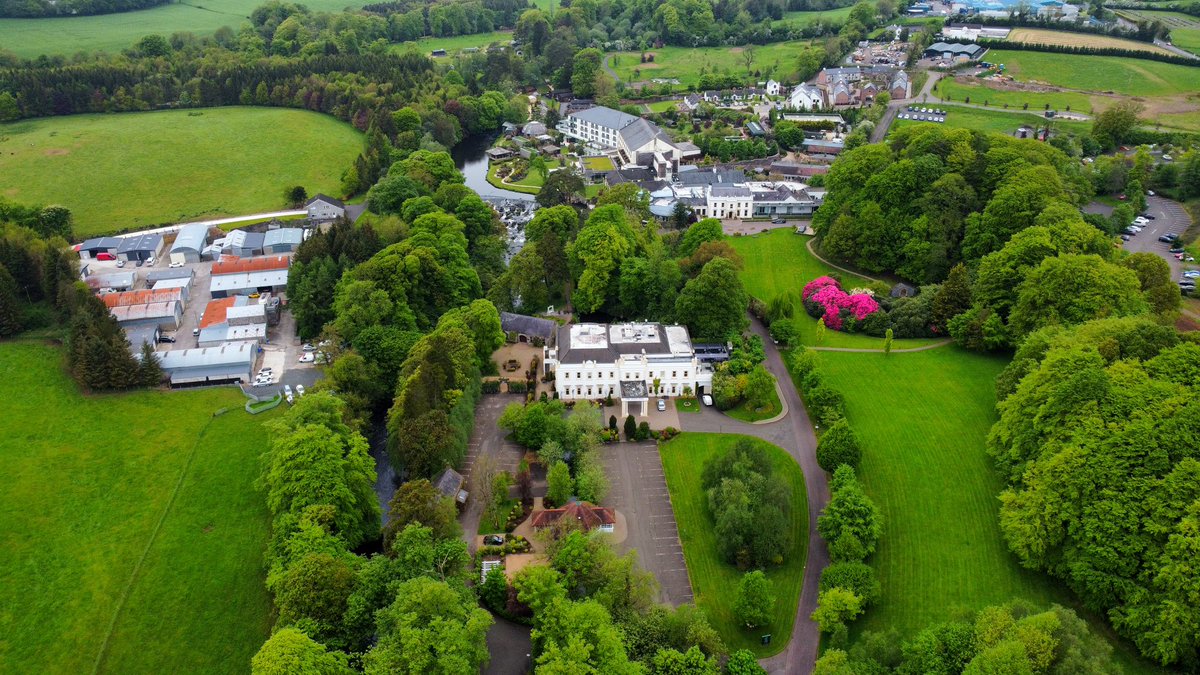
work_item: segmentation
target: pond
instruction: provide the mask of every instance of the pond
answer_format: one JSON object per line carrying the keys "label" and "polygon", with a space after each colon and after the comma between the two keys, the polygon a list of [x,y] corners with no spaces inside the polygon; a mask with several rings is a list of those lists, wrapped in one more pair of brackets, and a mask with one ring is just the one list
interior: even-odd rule
{"label": "pond", "polygon": [[534,196],[496,187],[487,182],[488,160],[485,152],[489,149],[497,136],[493,134],[479,134],[465,138],[452,149],[450,153],[456,166],[465,176],[465,185],[483,197],[498,197],[532,202]]}

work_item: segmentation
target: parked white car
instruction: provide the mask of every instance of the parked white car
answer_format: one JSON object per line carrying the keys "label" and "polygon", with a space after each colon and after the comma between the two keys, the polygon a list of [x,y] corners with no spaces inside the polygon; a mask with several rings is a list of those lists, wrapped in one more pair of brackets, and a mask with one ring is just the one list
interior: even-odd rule
{"label": "parked white car", "polygon": [[183,263],[178,261],[174,261],[169,264],[170,269],[171,268],[181,268],[183,267]]}
{"label": "parked white car", "polygon": [[704,394],[702,397],[702,402],[707,406],[713,406],[713,400],[710,394]]}
{"label": "parked white car", "polygon": [[299,383],[296,387],[296,392],[298,396],[303,397],[305,394],[305,389],[303,385]]}
{"label": "parked white car", "polygon": [[314,362],[315,358],[315,354],[311,352],[306,352],[299,357],[299,363],[309,363]]}
{"label": "parked white car", "polygon": [[294,403],[294,399],[293,392],[290,385],[284,385],[284,395],[286,399],[289,404]]}

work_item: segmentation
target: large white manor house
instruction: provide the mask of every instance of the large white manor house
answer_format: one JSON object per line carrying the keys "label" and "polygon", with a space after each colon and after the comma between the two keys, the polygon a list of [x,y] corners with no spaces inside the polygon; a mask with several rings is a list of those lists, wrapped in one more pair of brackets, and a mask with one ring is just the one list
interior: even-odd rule
{"label": "large white manor house", "polygon": [[695,394],[700,387],[711,388],[712,368],[698,359],[686,327],[676,325],[666,326],[656,323],[601,324],[581,323],[558,328],[554,345],[544,347],[544,368],[555,373],[555,388],[560,399],[595,399],[610,396],[620,397],[622,416],[629,415],[629,403],[642,403],[642,416],[647,415],[650,396],[680,396],[686,387]]}

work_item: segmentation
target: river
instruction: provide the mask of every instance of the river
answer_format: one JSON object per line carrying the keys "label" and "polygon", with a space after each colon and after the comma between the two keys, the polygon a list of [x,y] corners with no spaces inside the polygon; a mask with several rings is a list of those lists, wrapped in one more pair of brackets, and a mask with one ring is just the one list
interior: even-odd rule
{"label": "river", "polygon": [[450,153],[456,166],[465,177],[465,185],[483,197],[497,197],[531,202],[534,196],[493,186],[487,182],[488,159],[485,153],[497,137],[492,134],[478,134],[464,139],[453,148]]}

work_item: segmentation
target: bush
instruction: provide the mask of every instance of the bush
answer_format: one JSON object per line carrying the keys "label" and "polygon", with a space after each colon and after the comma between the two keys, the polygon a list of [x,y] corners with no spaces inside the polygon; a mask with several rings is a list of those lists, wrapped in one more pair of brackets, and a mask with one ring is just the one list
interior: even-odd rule
{"label": "bush", "polygon": [[743,438],[727,451],[710,459],[703,468],[701,479],[713,517],[718,550],[722,558],[742,569],[782,564],[793,542],[785,521],[791,508],[791,489],[783,479],[773,474],[770,461],[761,444]]}
{"label": "bush", "polygon": [[507,384],[507,389],[509,393],[526,393],[528,390],[527,382],[519,380],[510,380]]}
{"label": "bush", "polygon": [[772,323],[769,330],[772,338],[783,347],[787,348],[792,346],[798,342],[799,334],[794,322],[790,319],[781,319]]}
{"label": "bush", "polygon": [[822,384],[811,389],[806,392],[805,399],[810,408],[810,414],[821,422],[830,425],[844,417],[844,398],[840,392]]}
{"label": "bush", "polygon": [[857,436],[846,419],[842,418],[833,423],[821,436],[818,443],[816,454],[819,465],[826,471],[832,473],[841,465],[846,465],[856,470],[861,458],[861,449]]}
{"label": "bush", "polygon": [[623,426],[624,430],[624,434],[627,440],[634,440],[637,433],[637,424],[633,415],[629,414],[626,418]]}
{"label": "bush", "polygon": [[819,587],[821,591],[836,587],[844,588],[852,591],[857,595],[863,598],[865,604],[869,604],[877,600],[881,591],[880,584],[872,567],[862,562],[838,562],[832,564],[821,572]]}
{"label": "bush", "polygon": [[660,440],[665,441],[672,439],[680,433],[680,431],[674,427],[668,426],[659,432],[658,436]]}
{"label": "bush", "polygon": [[501,383],[497,380],[489,380],[481,383],[481,392],[485,394],[494,394],[499,393]]}
{"label": "bush", "polygon": [[651,432],[648,422],[642,421],[637,427],[635,436],[637,441],[644,441],[650,438]]}
{"label": "bush", "polygon": [[849,561],[855,559],[849,556],[852,546],[843,540],[847,535],[856,539],[860,545],[864,557],[873,553],[883,528],[882,515],[878,508],[866,494],[851,468],[844,465],[837,469],[831,482],[831,499],[818,519],[818,532],[823,539],[834,544],[830,547],[831,557],[839,561]]}

